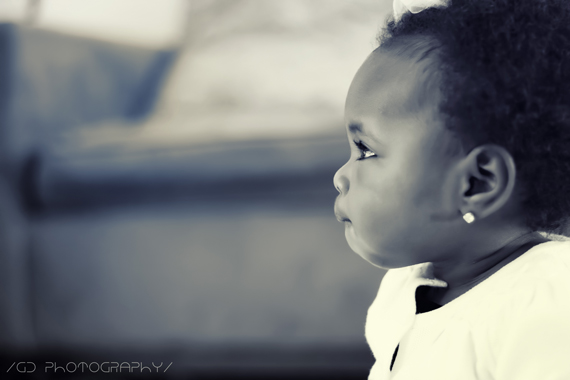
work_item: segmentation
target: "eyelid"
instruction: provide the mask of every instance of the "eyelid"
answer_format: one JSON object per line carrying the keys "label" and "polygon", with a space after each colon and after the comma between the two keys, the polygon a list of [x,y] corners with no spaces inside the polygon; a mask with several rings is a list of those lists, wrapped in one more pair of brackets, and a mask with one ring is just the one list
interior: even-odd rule
{"label": "eyelid", "polygon": [[[363,160],[367,158],[375,157],[378,155],[374,152],[366,145],[361,141],[355,140],[353,140],[354,143],[359,150],[360,152],[360,157],[356,159],[359,160]],[[373,154],[372,156],[364,157],[365,152],[369,152]]]}

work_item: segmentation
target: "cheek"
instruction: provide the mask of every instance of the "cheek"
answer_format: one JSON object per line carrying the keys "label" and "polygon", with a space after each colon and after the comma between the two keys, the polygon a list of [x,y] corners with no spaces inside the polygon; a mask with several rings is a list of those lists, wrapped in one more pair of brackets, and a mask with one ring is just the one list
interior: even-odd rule
{"label": "cheek", "polygon": [[428,157],[423,160],[422,165],[418,165],[419,170],[416,176],[417,180],[415,185],[415,189],[412,195],[411,202],[413,207],[423,216],[425,220],[431,220],[433,215],[437,215],[442,212],[446,198],[444,193],[448,187],[446,184],[445,167],[445,163],[439,161]]}
{"label": "cheek", "polygon": [[401,169],[391,170],[385,167],[384,170],[362,170],[358,173],[356,178],[361,185],[353,188],[354,192],[351,199],[351,209],[356,210],[355,221],[356,233],[369,240],[378,240],[389,237],[401,226],[408,223],[407,217],[411,213],[407,210],[410,202],[410,195],[409,191],[411,184],[409,177],[402,175]]}
{"label": "cheek", "polygon": [[352,196],[352,209],[358,212],[355,218],[356,234],[367,241],[376,246],[384,245],[391,246],[401,245],[403,240],[409,239],[410,235],[421,233],[420,229],[428,219],[434,205],[435,197],[439,190],[435,179],[429,169],[429,164],[425,165],[417,156],[410,153],[405,160],[395,161],[379,170],[360,170],[355,177],[361,186],[352,188],[355,192]]}
{"label": "cheek", "polygon": [[388,194],[391,185],[385,174],[374,165],[362,165],[354,171],[353,184],[349,192],[350,198],[351,208],[358,213],[359,219],[363,219],[363,222],[370,223],[374,218],[378,212],[384,208],[384,200],[389,196]]}

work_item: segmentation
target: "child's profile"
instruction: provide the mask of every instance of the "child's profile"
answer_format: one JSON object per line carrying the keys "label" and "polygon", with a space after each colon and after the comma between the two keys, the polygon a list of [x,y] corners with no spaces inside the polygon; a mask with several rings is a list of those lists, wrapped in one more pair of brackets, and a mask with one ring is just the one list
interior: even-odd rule
{"label": "child's profile", "polygon": [[345,235],[350,248],[375,266],[388,269],[366,319],[366,337],[376,360],[369,379],[509,379],[570,379],[570,241],[551,241],[546,233],[560,232],[570,219],[570,5],[566,0],[499,0],[395,1],[394,10],[379,38],[380,46],[370,54],[356,74],[348,92],[345,109],[345,121],[351,152],[349,160],[337,171],[333,182],[339,193],[335,206],[336,218],[345,225]]}

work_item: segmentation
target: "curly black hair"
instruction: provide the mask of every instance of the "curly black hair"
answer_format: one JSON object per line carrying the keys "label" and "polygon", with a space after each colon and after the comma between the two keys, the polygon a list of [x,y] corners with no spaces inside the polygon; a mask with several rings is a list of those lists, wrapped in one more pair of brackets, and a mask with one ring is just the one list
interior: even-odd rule
{"label": "curly black hair", "polygon": [[378,39],[381,47],[397,46],[419,37],[429,37],[433,42],[425,44],[424,56],[435,55],[442,98],[439,110],[448,129],[457,132],[465,149],[484,143],[495,143],[507,149],[513,157],[517,170],[517,186],[521,194],[526,223],[533,230],[559,232],[570,216],[570,0],[451,0],[447,7],[430,8],[416,14],[407,13],[397,22],[390,16]]}

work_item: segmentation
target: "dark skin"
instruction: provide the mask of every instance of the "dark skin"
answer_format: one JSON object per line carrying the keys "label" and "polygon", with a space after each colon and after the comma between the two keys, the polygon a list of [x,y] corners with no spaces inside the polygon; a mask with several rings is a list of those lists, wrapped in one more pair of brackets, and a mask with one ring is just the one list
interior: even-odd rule
{"label": "dark skin", "polygon": [[[345,235],[352,249],[374,265],[388,269],[428,262],[433,264],[434,276],[448,283],[447,288],[432,288],[427,294],[432,301],[442,305],[458,297],[537,244],[547,241],[542,236],[528,229],[523,222],[521,204],[516,191],[516,168],[511,154],[502,147],[492,144],[483,144],[468,149],[444,125],[436,111],[437,91],[433,91],[428,99],[417,99],[417,94],[426,94],[419,88],[426,83],[425,67],[389,50],[377,49],[366,60],[354,78],[347,99],[345,112],[347,132],[352,151],[350,159],[335,175],[335,186],[340,193],[335,206],[336,217],[345,224]],[[463,220],[463,215],[472,212],[477,219],[470,225]],[[453,154],[448,153],[450,145],[456,148]]]}
{"label": "dark skin", "polygon": [[520,237],[510,242],[495,252],[486,257],[486,261],[479,266],[477,262],[473,265],[475,275],[466,282],[462,276],[459,280],[447,279],[448,284],[448,288],[440,288],[430,287],[426,295],[430,300],[440,305],[444,305],[463,294],[495,273],[500,269],[517,258],[536,245],[549,241],[539,233],[535,232],[531,232]]}

